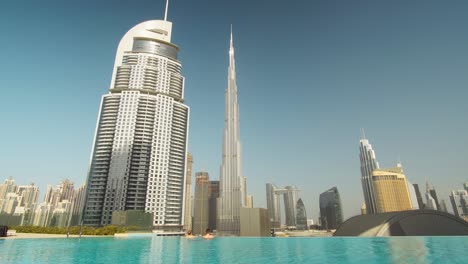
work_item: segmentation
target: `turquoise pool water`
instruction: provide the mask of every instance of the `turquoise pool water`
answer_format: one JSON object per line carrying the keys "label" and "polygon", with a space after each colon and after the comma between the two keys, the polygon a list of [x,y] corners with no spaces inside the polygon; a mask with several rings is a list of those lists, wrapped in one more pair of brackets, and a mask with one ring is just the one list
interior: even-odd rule
{"label": "turquoise pool water", "polygon": [[212,240],[195,239],[191,240],[179,237],[132,237],[128,238],[104,238],[32,239],[0,240],[0,263],[153,263],[253,263],[257,264],[270,263],[423,263],[468,263],[468,237],[401,237],[379,238],[227,238],[216,238]]}

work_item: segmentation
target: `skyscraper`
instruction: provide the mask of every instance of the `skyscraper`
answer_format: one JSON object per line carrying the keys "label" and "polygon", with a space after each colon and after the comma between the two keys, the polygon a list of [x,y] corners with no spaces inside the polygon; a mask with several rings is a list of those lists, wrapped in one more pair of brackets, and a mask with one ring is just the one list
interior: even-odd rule
{"label": "skyscraper", "polygon": [[296,206],[296,228],[299,230],[306,230],[308,229],[307,220],[307,216],[305,207],[303,202],[301,198],[297,201]]}
{"label": "skyscraper", "polygon": [[413,184],[416,195],[417,200],[419,208],[419,209],[423,209],[425,208],[425,204],[424,204],[420,190],[418,184]]}
{"label": "skyscraper", "polygon": [[410,194],[408,190],[408,184],[402,168],[399,165],[398,167],[386,169],[377,169],[372,172],[372,179],[376,205],[376,213],[382,213],[399,211],[410,210],[412,209]]}
{"label": "skyscraper", "polygon": [[117,51],[109,92],[102,97],[88,175],[86,202],[83,216],[85,225],[97,226],[110,224],[113,211],[135,210],[153,213],[153,225],[155,229],[172,230],[180,230],[184,223],[184,199],[189,109],[184,103],[184,78],[181,74],[182,65],[177,56],[179,48],[171,42],[172,23],[167,20],[167,6],[165,20],[151,20],[136,25],[126,33],[120,42]]}
{"label": "skyscraper", "polygon": [[375,195],[374,194],[372,179],[372,171],[379,168],[379,165],[376,159],[375,153],[371,145],[367,139],[364,138],[360,140],[360,152],[361,174],[361,181],[363,189],[364,197],[368,214],[372,214],[376,213]]}
{"label": "skyscraper", "polygon": [[201,235],[205,234],[206,227],[208,229],[209,215],[209,176],[207,172],[197,172],[195,179],[196,180],[194,202],[194,206],[193,229],[193,234],[197,234]]}
{"label": "skyscraper", "polygon": [[219,181],[209,181],[209,208],[208,227],[212,230],[216,230],[217,228],[216,224],[217,210],[217,200],[219,197]]}
{"label": "skyscraper", "polygon": [[468,220],[468,192],[465,190],[459,190],[457,191],[453,190],[450,195],[450,199],[454,213],[454,215],[464,219]]}
{"label": "skyscraper", "polygon": [[437,195],[436,191],[434,187],[433,185],[433,187],[429,189],[429,192],[432,198],[434,199],[436,206],[435,210],[440,210],[440,206]]}
{"label": "skyscraper", "polygon": [[438,210],[438,208],[435,200],[433,196],[432,198],[431,190],[428,183],[426,181],[426,194],[425,192],[426,200],[426,204],[425,209]]}
{"label": "skyscraper", "polygon": [[[321,194],[320,195],[319,199],[321,224],[323,228],[328,229],[336,229],[343,221],[343,217],[341,199],[337,187],[333,187]],[[365,206],[365,204],[362,205]]]}
{"label": "skyscraper", "polygon": [[407,182],[407,187],[410,197],[410,198],[412,209],[420,209],[419,206],[418,199],[414,185],[407,179],[406,178]]}
{"label": "skyscraper", "polygon": [[277,186],[271,183],[267,183],[266,186],[266,190],[267,206],[269,217],[271,224],[272,227],[276,228],[280,227],[281,222],[280,215],[280,205],[279,196],[278,196],[276,191],[278,190]]}
{"label": "skyscraper", "polygon": [[240,133],[239,126],[239,108],[237,94],[235,63],[232,31],[231,29],[229,56],[228,79],[228,84],[225,93],[225,124],[223,136],[222,163],[220,170],[220,196],[218,200],[218,204],[217,229],[220,234],[227,235],[240,235],[240,208],[245,205],[245,201],[244,178],[242,174]]}
{"label": "skyscraper", "polygon": [[285,189],[286,190],[283,195],[284,201],[285,213],[285,217],[286,225],[289,226],[296,226],[296,206],[298,199],[298,195],[299,189],[298,189],[294,186],[286,186]]}
{"label": "skyscraper", "polygon": [[184,222],[184,228],[187,230],[192,228],[192,205],[191,200],[192,194],[191,189],[192,191],[192,170],[193,158],[191,154],[187,152],[187,162],[186,171],[185,182],[186,180],[185,187],[185,206],[184,213],[185,217]]}

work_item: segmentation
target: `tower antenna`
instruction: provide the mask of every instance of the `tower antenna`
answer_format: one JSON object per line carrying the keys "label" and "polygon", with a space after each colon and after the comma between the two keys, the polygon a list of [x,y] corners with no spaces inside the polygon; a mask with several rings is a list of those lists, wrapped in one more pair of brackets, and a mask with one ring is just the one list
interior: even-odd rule
{"label": "tower antenna", "polygon": [[366,139],[365,132],[364,128],[361,128],[362,138],[362,139]]}
{"label": "tower antenna", "polygon": [[169,0],[166,0],[166,5],[165,12],[164,21],[167,21],[167,17],[168,11]]}

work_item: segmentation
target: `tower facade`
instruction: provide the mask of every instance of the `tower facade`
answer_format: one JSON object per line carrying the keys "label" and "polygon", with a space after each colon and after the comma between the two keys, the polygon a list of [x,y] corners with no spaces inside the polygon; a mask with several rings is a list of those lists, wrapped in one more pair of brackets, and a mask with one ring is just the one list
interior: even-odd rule
{"label": "tower facade", "polygon": [[193,158],[191,154],[187,152],[187,160],[186,173],[185,194],[185,206],[184,217],[185,215],[184,224],[184,228],[187,230],[192,228],[192,196],[192,172]]}
{"label": "tower facade", "polygon": [[[319,198],[320,214],[321,224],[323,228],[328,229],[336,229],[343,221],[343,216],[341,200],[337,187],[333,187],[321,194]],[[365,203],[364,203],[361,209],[361,214],[366,214],[367,209]]]}
{"label": "tower facade", "polygon": [[83,219],[85,225],[97,226],[110,224],[113,211],[137,210],[153,213],[153,228],[170,230],[179,229],[184,225],[184,201],[187,139],[188,135],[189,109],[184,103],[184,78],[181,74],[182,66],[177,56],[179,48],[171,42],[172,23],[165,20],[152,20],[138,24],[127,32],[120,42],[117,51],[109,92],[102,97],[88,174],[86,198]]}
{"label": "tower facade", "polygon": [[298,195],[299,189],[298,189],[294,186],[285,186],[285,190],[283,193],[285,212],[285,217],[286,225],[289,226],[296,226],[296,207],[298,199]]}
{"label": "tower facade", "polygon": [[361,175],[361,181],[363,189],[364,198],[366,205],[366,209],[368,214],[372,214],[376,213],[375,195],[374,194],[372,179],[372,171],[379,168],[379,165],[376,159],[375,153],[371,145],[367,139],[360,139],[360,153]]}
{"label": "tower facade", "polygon": [[372,176],[376,205],[376,213],[381,213],[410,210],[413,209],[410,196],[408,189],[408,183],[401,167],[394,167],[396,168],[382,169],[377,169],[373,171]]}
{"label": "tower facade", "polygon": [[206,172],[197,172],[195,178],[196,182],[195,187],[194,206],[193,229],[193,234],[204,235],[207,227],[208,229],[209,219],[209,200],[210,196],[209,189],[210,185],[209,178],[209,174]]}
{"label": "tower facade", "polygon": [[228,80],[228,84],[225,93],[225,124],[223,136],[222,163],[220,170],[220,196],[218,200],[217,221],[217,229],[220,234],[225,235],[240,235],[240,208],[245,205],[245,185],[244,178],[242,174],[240,133],[239,126],[239,109],[237,93],[235,63],[232,30],[231,32],[229,55]]}

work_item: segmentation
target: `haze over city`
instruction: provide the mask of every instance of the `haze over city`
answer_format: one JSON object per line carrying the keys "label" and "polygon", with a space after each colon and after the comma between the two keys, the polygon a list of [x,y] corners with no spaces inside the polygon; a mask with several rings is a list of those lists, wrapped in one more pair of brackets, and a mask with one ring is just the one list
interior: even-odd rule
{"label": "haze over city", "polygon": [[[465,164],[468,159],[468,112],[467,97],[468,71],[466,2],[407,1],[291,1],[179,1],[172,1],[169,16],[173,24],[173,42],[181,47],[179,59],[184,63],[185,99],[191,110],[188,148],[194,158],[194,172],[204,170],[210,173],[210,178],[218,179],[220,169],[230,25],[233,25],[240,110],[240,131],[243,150],[243,173],[248,179],[248,193],[253,195],[255,206],[265,207],[265,183],[271,182],[281,186],[297,185],[310,218],[318,219],[318,194],[336,185],[341,193],[345,218],[358,214],[363,200],[359,166],[359,140],[362,127],[371,142],[382,167],[392,167],[401,159],[408,180],[423,187],[426,180],[437,189],[439,196],[447,199],[450,190],[459,189],[466,180]],[[47,184],[57,184],[62,178],[69,178],[78,186],[85,182],[101,96],[108,91],[117,45],[121,37],[134,25],[146,20],[163,17],[163,1],[92,1],[68,2],[54,1],[18,1],[5,3],[0,13],[0,29],[3,35],[0,53],[6,60],[0,66],[2,91],[0,115],[4,128],[1,133],[0,181],[12,175],[17,183],[25,184],[33,182],[40,186],[42,196]]]}

